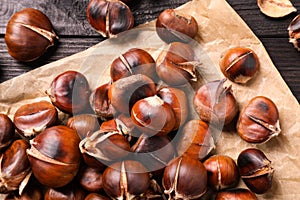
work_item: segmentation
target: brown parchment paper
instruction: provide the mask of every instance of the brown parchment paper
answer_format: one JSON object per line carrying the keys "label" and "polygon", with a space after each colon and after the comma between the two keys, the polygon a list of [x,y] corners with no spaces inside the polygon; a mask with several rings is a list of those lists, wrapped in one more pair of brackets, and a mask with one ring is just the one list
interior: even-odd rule
{"label": "brown parchment paper", "polygon": [[[203,77],[207,81],[224,78],[218,67],[220,55],[230,47],[239,46],[251,47],[258,55],[261,67],[258,75],[248,85],[238,85],[231,82],[233,90],[241,109],[252,98],[258,95],[266,96],[273,100],[279,109],[280,116],[281,134],[264,144],[254,145],[243,142],[235,132],[223,132],[217,143],[217,153],[228,155],[236,160],[240,152],[247,147],[256,147],[261,149],[271,161],[275,171],[272,189],[264,195],[258,195],[258,199],[300,199],[300,131],[299,104],[276,69],[263,45],[244,22],[225,0],[193,0],[178,8],[177,10],[194,16],[199,25],[199,32],[195,39],[194,48],[201,64],[199,68]],[[8,114],[11,118],[18,107],[23,104],[43,99],[49,100],[45,93],[54,77],[67,70],[77,70],[83,73],[88,79],[92,89],[109,80],[108,69],[112,60],[122,53],[133,47],[142,48],[150,52],[155,59],[165,45],[156,34],[153,21],[136,28],[129,33],[122,34],[116,39],[110,39],[91,47],[87,50],[46,65],[15,78],[0,84],[0,112]],[[245,187],[241,181],[240,186]]]}

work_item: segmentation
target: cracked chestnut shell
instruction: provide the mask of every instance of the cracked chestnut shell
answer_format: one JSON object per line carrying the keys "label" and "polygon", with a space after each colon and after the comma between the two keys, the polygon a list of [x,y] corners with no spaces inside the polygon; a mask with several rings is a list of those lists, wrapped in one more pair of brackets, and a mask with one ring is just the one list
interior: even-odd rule
{"label": "cracked chestnut shell", "polygon": [[172,86],[181,86],[189,83],[189,81],[197,81],[196,67],[199,63],[196,58],[194,51],[190,45],[179,42],[173,42],[168,45],[166,49],[162,50],[156,60],[157,65],[156,66],[156,71],[159,78],[169,85]]}
{"label": "cracked chestnut shell", "polygon": [[265,193],[270,190],[272,186],[274,170],[272,166],[271,167],[271,162],[266,156],[263,151],[260,150],[256,148],[250,148],[243,150],[239,155],[237,161],[238,166],[241,177],[244,182],[251,191],[257,194],[261,194]]}
{"label": "cracked chestnut shell", "polygon": [[147,135],[143,134],[138,139],[135,144],[131,147],[131,151],[134,152],[133,157],[134,155],[134,160],[136,160],[140,162],[149,170],[152,175],[157,177],[162,175],[164,169],[170,160],[174,158],[176,153],[175,154],[175,149],[171,141],[168,137],[169,136],[158,136],[148,137]]}
{"label": "cracked chestnut shell", "polygon": [[198,160],[187,156],[181,156],[173,159],[169,162],[164,171],[163,179],[162,181],[164,189],[165,194],[169,195],[169,199],[194,199],[199,198],[205,194],[207,189],[207,173],[206,169],[202,163]]}
{"label": "cracked chestnut shell", "polygon": [[76,131],[66,126],[62,125],[58,125],[46,129],[41,133],[34,138],[35,139],[30,140],[31,148],[27,150],[27,154],[29,159],[33,174],[40,183],[46,186],[55,188],[64,186],[71,182],[77,173],[80,165],[81,155],[79,149],[79,145],[80,139]]}
{"label": "cracked chestnut shell", "polygon": [[156,94],[156,86],[153,80],[148,77],[148,76],[141,74],[135,74],[130,76],[122,78],[112,83],[112,84],[109,89],[108,93],[108,97],[112,105],[118,112],[123,113],[127,115],[130,115],[132,106],[139,100]]}
{"label": "cracked chestnut shell", "polygon": [[54,105],[53,106],[50,102],[44,101],[38,101],[40,102],[35,102],[27,104],[25,104],[19,107],[15,113],[14,116],[13,120],[16,128],[19,134],[27,138],[31,138],[35,136],[40,133],[48,127],[52,126],[53,125],[57,122],[58,118],[58,113]]}
{"label": "cracked chestnut shell", "polygon": [[81,141],[79,145],[80,150],[83,155],[85,160],[85,155],[94,159],[94,162],[99,162],[105,165],[107,165],[125,158],[128,154],[130,151],[130,145],[126,138],[121,134],[117,131],[103,132],[105,131],[100,130],[91,134],[82,140]]}
{"label": "cracked chestnut shell", "polygon": [[15,128],[14,124],[10,118],[6,114],[0,113],[0,151],[6,147],[10,145],[14,138],[15,132]]}
{"label": "cracked chestnut shell", "polygon": [[175,116],[176,121],[173,130],[178,130],[186,121],[188,117],[189,112],[188,101],[186,95],[184,91],[178,88],[170,87],[161,87],[157,92],[157,96],[159,96],[163,101],[167,103],[171,106]]}
{"label": "cracked chestnut shell", "polygon": [[217,190],[221,190],[236,187],[240,179],[239,172],[237,165],[234,160],[230,157],[225,155],[214,155],[205,160],[203,164],[206,168],[208,175],[208,185],[212,187],[213,189]]}
{"label": "cracked chestnut shell", "polygon": [[212,136],[212,134],[208,124],[203,121],[199,119],[192,119],[194,120],[189,120],[184,126],[181,132],[179,132],[178,141],[176,147],[179,156],[180,155],[186,155],[195,159],[199,159],[201,160],[205,158],[215,147],[214,140]]}
{"label": "cracked chestnut shell", "polygon": [[81,73],[76,71],[68,70],[56,76],[52,81],[50,87],[46,92],[50,99],[53,104],[60,110],[66,113],[71,114],[76,114],[81,112],[85,110],[89,104],[89,100],[90,92],[89,84],[85,76]]}
{"label": "cracked chestnut shell", "polygon": [[156,135],[157,136],[166,135],[171,132],[175,128],[176,120],[174,112],[171,106],[156,95],[148,97],[144,98],[136,102],[133,106],[131,112],[131,117],[133,121],[136,125],[139,130],[144,133],[150,136]]}
{"label": "cracked chestnut shell", "polygon": [[26,151],[30,146],[28,142],[22,139],[18,139],[13,142],[1,155],[0,160],[0,193],[7,193],[18,190],[20,195],[28,182],[31,174],[30,164],[27,156]]}
{"label": "cracked chestnut shell", "polygon": [[292,43],[297,50],[300,51],[300,14],[298,14],[290,23],[288,27],[289,37],[289,42]]}
{"label": "cracked chestnut shell", "polygon": [[115,163],[106,168],[103,174],[103,188],[107,195],[114,199],[124,200],[127,199],[131,199],[137,196],[137,197],[147,192],[149,188],[150,184],[150,177],[147,169],[140,163],[136,161],[130,160],[126,160],[124,161]]}
{"label": "cracked chestnut shell", "polygon": [[130,9],[126,4],[121,1],[117,0],[90,0],[86,10],[86,14],[88,21],[92,27],[104,37],[116,37],[117,34],[130,29],[134,26],[134,18]]}
{"label": "cracked chestnut shell", "polygon": [[279,121],[279,113],[277,107],[274,102],[270,99],[266,97],[262,96],[258,96],[251,99],[248,103],[242,110],[239,117],[237,124],[237,131],[240,137],[244,140],[250,143],[261,143],[266,142],[272,138],[278,135],[281,131]]}
{"label": "cracked chestnut shell", "polygon": [[13,14],[8,23],[6,27],[5,40],[8,49],[8,53],[14,58],[19,61],[27,62],[32,61],[38,58],[45,53],[45,52],[49,47],[54,45],[54,41],[58,38],[53,30],[52,25],[49,19],[45,14],[40,11],[36,9],[30,8],[26,8],[22,10]]}
{"label": "cracked chestnut shell", "polygon": [[112,80],[115,81],[121,78],[127,77],[133,74],[143,74],[147,76],[153,80],[156,80],[156,72],[155,68],[156,64],[155,61],[151,55],[146,51],[142,49],[136,48],[132,48],[127,51],[119,56],[120,57],[115,58],[110,67],[110,75]]}
{"label": "cracked chestnut shell", "polygon": [[157,19],[156,24],[156,31],[158,35],[161,39],[167,43],[176,42],[174,41],[187,43],[189,42],[195,37],[198,31],[198,26],[197,22],[193,16],[183,14],[178,11],[176,11],[173,9],[167,9],[160,13],[160,14]]}
{"label": "cracked chestnut shell", "polygon": [[91,92],[89,99],[90,105],[95,114],[101,119],[105,121],[110,119],[113,118],[115,111],[109,100],[108,95],[108,91],[111,85],[111,81],[107,83],[103,84],[98,87]]}
{"label": "cracked chestnut shell", "polygon": [[248,190],[249,189],[241,188],[234,188],[236,189],[232,189],[220,191],[218,192],[216,197],[215,200],[230,200],[228,199],[237,200],[258,200],[258,199],[255,194]]}
{"label": "cracked chestnut shell", "polygon": [[244,84],[251,80],[256,74],[258,72],[259,68],[259,60],[257,55],[252,49],[244,47],[233,47],[235,48],[231,48],[224,53],[221,57],[219,63],[221,70],[225,77],[234,82]]}
{"label": "cracked chestnut shell", "polygon": [[224,86],[226,79],[222,79],[224,80],[220,80],[209,82],[199,88],[195,93],[193,101],[195,110],[199,116],[203,121],[217,125],[222,125],[222,124],[226,125],[230,123],[234,119],[238,112],[239,108],[236,100],[232,92],[231,86]]}

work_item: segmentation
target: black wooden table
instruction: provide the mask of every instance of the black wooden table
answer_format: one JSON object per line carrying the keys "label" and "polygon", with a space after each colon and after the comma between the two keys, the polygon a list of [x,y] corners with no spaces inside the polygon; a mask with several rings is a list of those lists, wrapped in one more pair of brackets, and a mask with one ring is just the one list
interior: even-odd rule
{"label": "black wooden table", "polygon": [[[89,0],[41,0],[37,1],[27,0],[0,0],[0,83],[48,63],[58,60],[65,57],[84,50],[104,40],[88,23],[86,17],[85,10]],[[288,33],[287,28],[290,22],[298,13],[293,13],[285,17],[278,19],[274,19],[266,16],[260,12],[255,0],[226,0],[245,21],[261,41],[264,45],[275,65],[298,101],[300,100],[300,53],[288,41]],[[4,41],[4,36],[7,22],[12,14],[26,7],[31,7],[36,8],[42,11],[49,17],[53,24],[56,33],[59,35],[60,39],[57,45],[49,50],[43,57],[33,62],[27,63],[22,63],[15,60],[7,53],[6,45]],[[187,0],[132,0],[136,2],[131,6],[135,19],[135,26],[154,19],[158,16],[160,12],[167,8],[175,8],[189,1]],[[291,0],[295,7],[300,11],[300,0]]]}

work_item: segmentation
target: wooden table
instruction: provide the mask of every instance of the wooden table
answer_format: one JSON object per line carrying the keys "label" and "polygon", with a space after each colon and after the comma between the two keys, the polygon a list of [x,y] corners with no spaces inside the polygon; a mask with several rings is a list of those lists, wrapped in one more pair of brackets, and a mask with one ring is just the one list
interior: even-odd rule
{"label": "wooden table", "polygon": [[[85,10],[89,0],[41,0],[37,1],[27,0],[1,0],[0,7],[0,83],[27,72],[38,67],[84,50],[104,40],[89,24],[86,19]],[[299,102],[300,98],[300,54],[288,40],[288,33],[287,28],[290,22],[298,13],[293,13],[288,16],[278,19],[274,19],[266,16],[260,12],[255,0],[226,0],[245,21],[261,41],[264,45],[278,70]],[[4,41],[4,36],[7,22],[12,14],[26,7],[31,7],[36,8],[42,11],[49,17],[53,24],[55,31],[60,37],[58,44],[47,52],[42,58],[30,63],[22,63],[15,60],[7,53],[6,45]],[[132,0],[137,2],[130,6],[135,18],[135,26],[155,19],[165,8],[175,8],[189,1],[187,0]],[[300,0],[292,0],[295,7],[300,11]]]}

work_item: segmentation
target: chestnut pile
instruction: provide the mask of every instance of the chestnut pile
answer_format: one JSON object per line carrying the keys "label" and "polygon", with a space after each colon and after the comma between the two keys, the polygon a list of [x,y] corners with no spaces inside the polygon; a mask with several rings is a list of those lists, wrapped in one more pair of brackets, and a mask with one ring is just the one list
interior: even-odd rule
{"label": "chestnut pile", "polygon": [[[160,53],[156,60],[145,49],[131,48],[114,59],[109,67],[110,81],[91,89],[89,81],[82,72],[69,70],[57,75],[51,82],[46,93],[49,101],[38,101],[20,106],[15,113],[12,120],[5,114],[0,114],[0,193],[8,194],[7,199],[80,199],[84,200],[101,199],[137,200],[164,199],[245,199],[257,199],[256,194],[266,193],[271,188],[274,170],[271,166],[271,162],[263,152],[256,148],[243,149],[236,160],[224,154],[213,154],[216,142],[215,129],[222,130],[224,126],[235,125],[238,135],[247,142],[256,144],[266,142],[280,133],[278,109],[272,100],[263,96],[254,97],[241,111],[231,86],[224,84],[229,81],[245,85],[252,81],[259,69],[259,59],[252,49],[241,47],[230,49],[220,59],[220,68],[226,79],[212,81],[198,86],[192,85],[201,78],[197,70],[199,62],[192,47],[189,43],[198,33],[198,24],[192,16],[185,16],[168,8],[158,17],[156,25],[158,36],[169,45]],[[113,9],[118,9],[131,16],[124,4],[117,1],[92,1],[87,9],[92,25],[94,20],[100,20],[103,26],[97,27],[102,34],[108,37],[118,33],[114,26],[104,20],[115,20]],[[95,4],[102,6],[100,10],[105,10],[100,18],[92,19],[99,10],[94,10]],[[237,188],[241,179],[248,188]],[[192,97],[190,92],[189,86],[193,86]],[[125,25],[133,26],[131,21]],[[173,27],[174,23],[181,25]]]}

